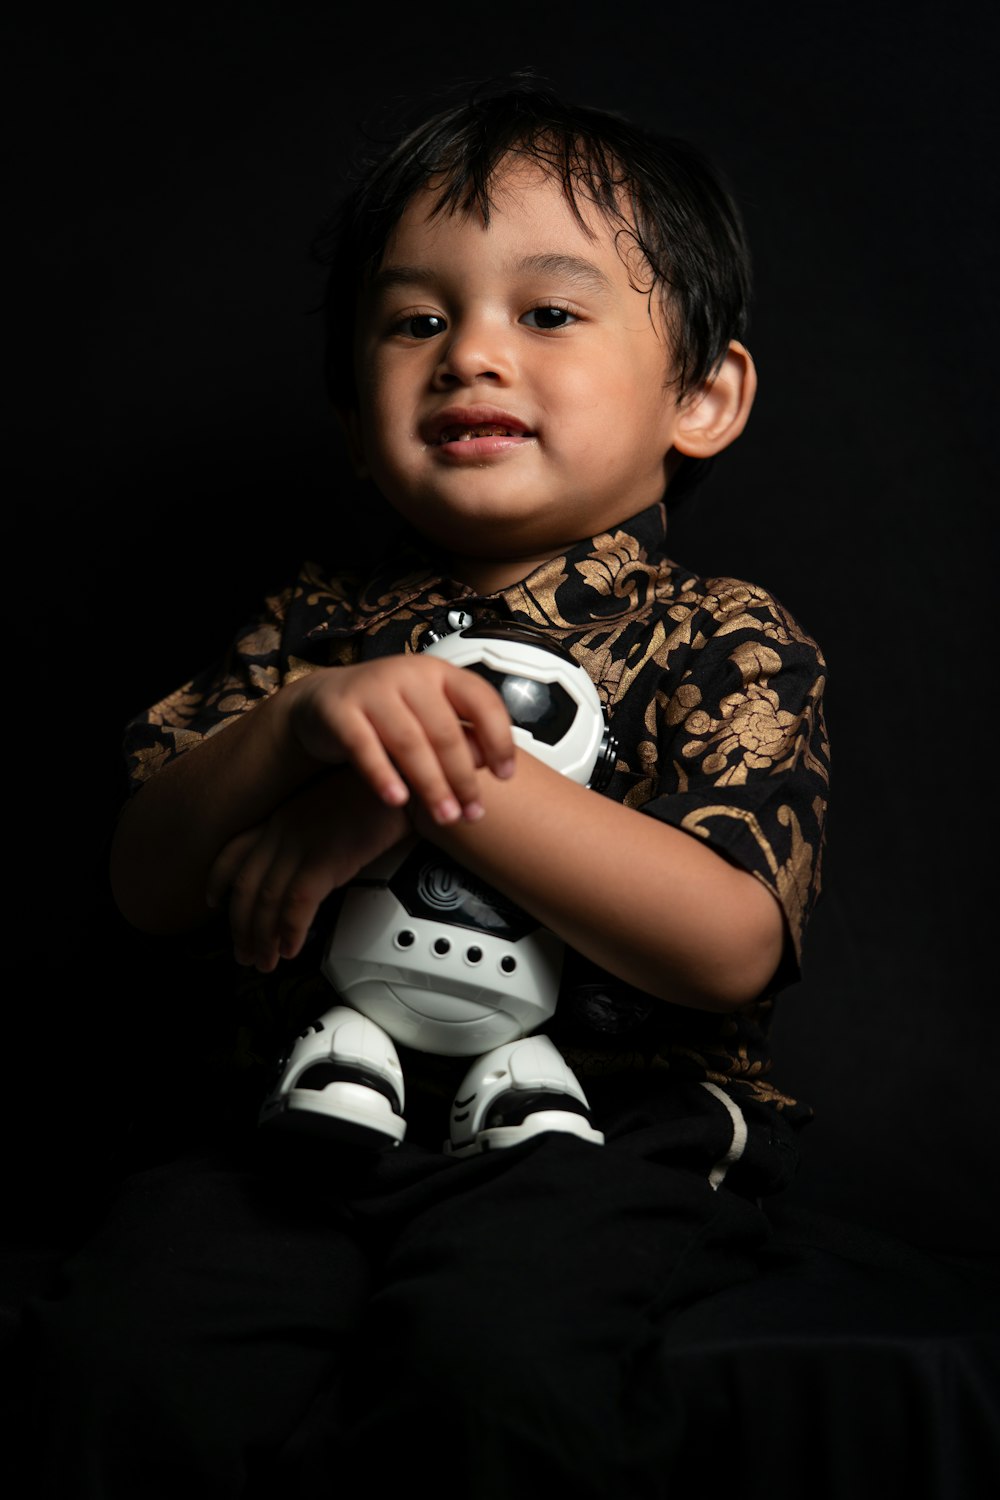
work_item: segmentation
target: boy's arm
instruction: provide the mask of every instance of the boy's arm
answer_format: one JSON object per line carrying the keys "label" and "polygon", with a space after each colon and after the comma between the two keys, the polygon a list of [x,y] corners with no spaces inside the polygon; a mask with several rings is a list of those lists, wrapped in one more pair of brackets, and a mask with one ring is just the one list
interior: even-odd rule
{"label": "boy's arm", "polygon": [[749,1002],[764,991],[779,965],[787,931],[778,899],[754,876],[734,865],[697,837],[579,786],[521,752],[516,776],[505,783],[480,775],[480,796],[487,813],[482,823],[435,828],[418,816],[419,831],[525,908],[577,950],[622,979],[665,1000],[700,1009],[725,1011]]}
{"label": "boy's arm", "polygon": [[211,872],[222,851],[239,836],[263,824],[294,793],[337,766],[352,765],[384,807],[397,810],[411,800],[421,804],[433,827],[480,815],[478,764],[502,778],[514,769],[510,721],[498,692],[481,677],[431,657],[396,656],[353,666],[317,669],[278,690],[165,766],[141,788],[123,810],[111,848],[112,891],[123,916],[142,930],[160,933],[182,932],[203,923],[210,911],[205,896]]}
{"label": "boy's arm", "polygon": [[137,790],[121,811],[112,844],[110,870],[112,893],[123,916],[143,932],[174,933],[190,930],[204,922],[210,914],[205,896],[209,872],[221,850],[239,834],[264,821],[278,804],[318,774],[321,764],[301,747],[288,719],[293,693],[292,686],[271,696],[170,762]]}
{"label": "boy's arm", "polygon": [[330,769],[280,804],[265,823],[236,836],[221,852],[210,871],[206,899],[213,908],[226,902],[235,960],[271,973],[281,958],[295,958],[307,939],[320,905],[333,891],[348,883],[363,867],[413,832],[406,809],[389,807],[377,797],[351,766]]}

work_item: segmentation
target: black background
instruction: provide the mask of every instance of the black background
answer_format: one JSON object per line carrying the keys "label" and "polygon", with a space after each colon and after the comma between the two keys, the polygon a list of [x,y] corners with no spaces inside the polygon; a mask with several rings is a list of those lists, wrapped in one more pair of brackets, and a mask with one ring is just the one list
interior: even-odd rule
{"label": "black background", "polygon": [[363,541],[377,532],[381,516],[351,478],[320,380],[319,272],[309,259],[310,237],[337,195],[362,123],[377,129],[414,91],[530,66],[575,100],[620,110],[703,145],[732,179],[754,246],[758,290],[751,339],[762,387],[748,431],[671,523],[672,554],[703,574],[736,573],[772,589],[822,644],[830,667],[828,706],[835,775],[824,896],[813,925],[804,980],[784,996],[775,1029],[776,1079],[815,1104],[799,1198],[935,1249],[979,1253],[997,1244],[992,1172],[997,1056],[992,870],[996,765],[992,511],[996,488],[996,28],[985,5],[577,5],[511,3],[485,14],[445,1],[404,11],[372,7],[344,30],[341,6],[220,4],[41,11],[6,26],[13,178],[7,192],[8,530],[9,872],[13,885],[8,1004],[13,1020],[11,1169],[61,1192],[114,1135],[118,1069],[141,1070],[143,979],[107,893],[107,838],[124,790],[119,745],[123,722],[213,658],[266,592],[349,523]]}

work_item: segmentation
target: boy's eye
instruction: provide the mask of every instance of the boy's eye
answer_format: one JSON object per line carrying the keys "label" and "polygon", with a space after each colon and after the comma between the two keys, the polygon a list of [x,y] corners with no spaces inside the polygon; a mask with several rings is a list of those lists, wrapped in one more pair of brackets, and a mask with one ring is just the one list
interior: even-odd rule
{"label": "boy's eye", "polygon": [[418,339],[429,339],[444,331],[447,325],[445,319],[439,315],[425,314],[419,314],[406,316],[396,324],[396,331],[406,336]]}
{"label": "boy's eye", "polygon": [[523,315],[521,321],[526,323],[530,326],[545,330],[555,329],[564,327],[575,321],[575,315],[565,308],[554,306],[542,306],[531,309]]}

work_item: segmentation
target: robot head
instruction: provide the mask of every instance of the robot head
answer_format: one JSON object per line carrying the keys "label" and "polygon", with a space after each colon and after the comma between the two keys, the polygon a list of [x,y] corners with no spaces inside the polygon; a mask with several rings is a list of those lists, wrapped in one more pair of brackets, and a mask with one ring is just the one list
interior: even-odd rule
{"label": "robot head", "polygon": [[583,667],[565,649],[521,623],[499,621],[488,624],[472,624],[444,636],[434,636],[423,649],[476,672],[498,689],[510,715],[516,744],[579,784],[602,790],[612,773],[618,751],[596,689]]}

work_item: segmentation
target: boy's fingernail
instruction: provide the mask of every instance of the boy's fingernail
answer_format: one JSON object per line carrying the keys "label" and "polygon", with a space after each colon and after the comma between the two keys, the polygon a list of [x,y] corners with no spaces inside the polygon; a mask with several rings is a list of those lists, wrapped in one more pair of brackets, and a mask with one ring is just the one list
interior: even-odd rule
{"label": "boy's fingernail", "polygon": [[495,774],[502,779],[508,779],[514,775],[516,766],[516,761],[514,756],[499,763],[496,768]]}
{"label": "boy's fingernail", "polygon": [[383,800],[388,804],[394,806],[402,806],[408,799],[408,790],[403,782],[393,782],[386,785],[383,790]]}
{"label": "boy's fingernail", "polygon": [[478,801],[474,800],[466,804],[462,810],[464,818],[468,821],[472,822],[477,821],[483,817],[485,810],[482,804]]}
{"label": "boy's fingernail", "polygon": [[461,815],[461,809],[457,801],[451,796],[440,801],[434,809],[434,816],[436,821],[441,824],[449,824],[458,820]]}

